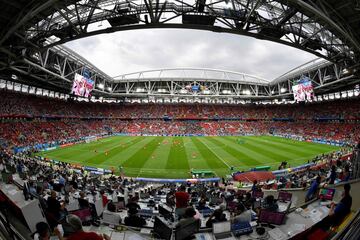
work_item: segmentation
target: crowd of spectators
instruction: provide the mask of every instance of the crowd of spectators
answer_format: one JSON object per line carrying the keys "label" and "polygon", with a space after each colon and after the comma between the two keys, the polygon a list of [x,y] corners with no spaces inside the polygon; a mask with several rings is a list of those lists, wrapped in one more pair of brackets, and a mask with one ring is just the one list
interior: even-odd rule
{"label": "crowd of spectators", "polygon": [[[45,213],[46,218],[49,225],[42,223],[37,224],[37,239],[45,239],[51,234],[56,235],[59,239],[63,239],[57,228],[59,223],[67,223],[73,231],[66,239],[110,239],[109,235],[103,235],[93,232],[85,232],[82,226],[88,224],[98,226],[100,217],[96,212],[94,205],[89,199],[98,197],[107,211],[115,212],[116,208],[112,201],[114,195],[123,197],[127,215],[124,219],[120,219],[119,223],[133,227],[142,227],[148,224],[145,218],[138,214],[141,208],[138,202],[143,191],[153,198],[164,196],[168,206],[174,209],[178,228],[190,224],[195,224],[201,227],[198,212],[208,209],[214,210],[205,223],[210,229],[214,223],[231,220],[233,222],[248,222],[254,219],[261,209],[269,211],[279,211],[278,203],[273,195],[269,195],[264,198],[260,206],[254,207],[254,197],[253,193],[269,189],[276,185],[275,189],[298,188],[307,189],[306,202],[317,196],[318,188],[338,182],[350,180],[349,164],[348,160],[340,161],[340,157],[344,152],[333,153],[321,156],[313,161],[325,163],[319,168],[305,169],[300,172],[293,173],[283,176],[272,182],[268,181],[258,183],[256,180],[249,191],[239,191],[234,188],[226,188],[226,184],[212,183],[188,183],[183,185],[167,184],[148,187],[147,183],[135,182],[131,179],[113,175],[96,175],[86,171],[82,168],[78,170],[74,169],[70,164],[58,162],[49,162],[25,153],[14,155],[6,149],[0,149],[0,173],[16,173],[27,181],[26,189],[28,194],[39,199],[40,204]],[[321,224],[322,229],[339,223],[336,219],[344,218],[351,207],[350,187],[346,185],[343,198],[337,206],[332,205],[330,215]],[[88,209],[91,217],[90,223],[85,222],[81,219],[67,210],[69,202],[76,200],[81,209]],[[287,168],[286,163],[282,163],[278,168]],[[225,215],[224,210],[230,211],[230,215]],[[2,179],[10,183],[12,178],[6,179]]]}
{"label": "crowd of spectators", "polygon": [[36,117],[54,116],[61,117],[96,117],[134,119],[148,119],[150,118],[161,119],[165,116],[174,119],[197,119],[208,118],[256,120],[290,119],[297,120],[320,120],[329,119],[349,121],[353,121],[360,120],[360,108],[358,98],[350,99],[342,99],[325,102],[321,102],[290,104],[260,105],[252,104],[239,105],[221,104],[159,104],[152,103],[146,104],[124,104],[80,102],[72,100],[67,100],[43,97],[2,90],[1,91],[2,100],[0,104],[0,116],[21,116]]}
{"label": "crowd of spectators", "polygon": [[145,105],[119,105],[100,103],[87,103],[71,102],[58,99],[52,99],[10,92],[2,91],[2,100],[0,104],[0,144],[9,148],[16,146],[25,146],[48,143],[61,143],[92,135],[102,135],[112,133],[171,135],[197,134],[206,135],[217,135],[276,134],[286,136],[296,136],[304,140],[318,138],[335,141],[356,142],[360,133],[359,114],[360,110],[358,100],[340,100],[329,103],[318,103],[299,105],[279,105],[275,106],[239,105],[235,106],[229,105],[160,105],[149,104]]}

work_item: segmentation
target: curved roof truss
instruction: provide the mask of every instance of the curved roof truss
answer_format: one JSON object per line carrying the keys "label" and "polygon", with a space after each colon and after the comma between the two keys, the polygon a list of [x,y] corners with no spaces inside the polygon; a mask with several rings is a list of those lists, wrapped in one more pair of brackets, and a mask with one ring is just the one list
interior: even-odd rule
{"label": "curved roof truss", "polygon": [[[309,76],[314,82],[318,91],[329,91],[331,86],[342,87],[359,82],[360,28],[360,18],[358,13],[360,2],[357,6],[355,1],[321,0],[314,1],[304,0],[170,0],[41,0],[34,1],[19,0],[2,0],[0,24],[0,78],[15,72],[22,76],[31,77],[33,85],[59,90],[64,92],[69,91],[74,74],[86,69],[90,71],[97,84],[103,85],[103,89],[96,88],[95,95],[114,97],[148,94],[189,95],[199,95],[199,91],[184,94],[179,91],[191,83],[212,89],[210,95],[215,97],[219,95],[249,97],[281,97],[291,95],[292,82],[303,75]],[[294,69],[272,81],[245,74],[212,69],[166,69],[142,72],[120,76],[115,79],[108,76],[76,53],[60,45],[68,41],[98,34],[126,30],[146,28],[183,28],[207,30],[245,35],[281,43],[310,52],[330,61],[317,60]],[[13,81],[25,83],[29,80],[21,77]],[[183,75],[171,76],[177,71],[183,71]],[[192,71],[202,74],[187,74]]]}
{"label": "curved roof truss", "polygon": [[[48,47],[67,42],[72,40],[97,34],[133,29],[154,28],[185,28],[209,30],[217,32],[226,32],[245,35],[277,42],[307,51],[329,60],[347,60],[353,63],[360,51],[359,37],[345,20],[341,22],[329,5],[331,1],[320,0],[316,1],[298,0],[273,0],[269,1],[257,0],[221,0],[217,1],[207,0],[174,0],[170,1],[154,0],[84,0],[44,1],[40,0],[38,4],[31,5],[28,9],[24,9],[14,21],[12,25],[8,25],[0,35],[0,46],[12,36],[16,35],[24,40],[27,46]],[[353,8],[352,3],[345,3],[342,7]],[[49,39],[53,40],[51,44],[47,44]]]}

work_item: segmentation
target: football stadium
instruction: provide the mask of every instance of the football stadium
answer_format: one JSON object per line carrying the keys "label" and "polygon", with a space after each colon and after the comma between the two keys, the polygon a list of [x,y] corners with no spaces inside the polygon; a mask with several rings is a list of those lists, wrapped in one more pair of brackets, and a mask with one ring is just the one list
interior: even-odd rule
{"label": "football stadium", "polygon": [[176,240],[257,239],[356,240],[360,238],[360,0],[218,0],[36,0],[0,0],[0,240],[114,240],[153,239]]}

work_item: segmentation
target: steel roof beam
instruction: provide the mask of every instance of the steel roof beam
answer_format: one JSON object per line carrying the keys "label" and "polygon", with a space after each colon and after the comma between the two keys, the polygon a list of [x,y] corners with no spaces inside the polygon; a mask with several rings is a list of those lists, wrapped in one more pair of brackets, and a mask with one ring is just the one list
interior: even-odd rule
{"label": "steel roof beam", "polygon": [[[4,42],[8,37],[9,37],[20,27],[35,16],[40,13],[44,10],[48,8],[51,8],[55,3],[59,1],[60,0],[49,0],[38,6],[36,6],[23,16],[21,16],[21,15],[25,9],[22,9],[23,11],[21,11],[19,15],[13,21],[9,21],[14,25],[12,26],[8,29],[4,29],[0,36],[0,47]],[[15,24],[13,23],[16,22]]]}
{"label": "steel roof beam", "polygon": [[336,23],[330,18],[328,16],[311,5],[302,0],[287,0],[287,2],[290,2],[295,4],[312,13],[320,18],[332,27],[348,40],[357,50],[358,51],[360,52],[360,46],[359,42],[355,39],[342,27],[338,24]]}

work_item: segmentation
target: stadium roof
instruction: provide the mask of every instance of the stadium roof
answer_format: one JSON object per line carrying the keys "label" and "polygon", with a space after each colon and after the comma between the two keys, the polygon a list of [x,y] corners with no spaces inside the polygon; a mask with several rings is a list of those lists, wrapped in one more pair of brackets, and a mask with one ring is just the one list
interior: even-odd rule
{"label": "stadium roof", "polygon": [[174,80],[201,81],[218,81],[240,83],[246,83],[262,85],[266,85],[270,83],[270,81],[262,78],[244,73],[214,69],[200,68],[172,68],[170,69],[162,69],[143,71],[132,73],[125,74],[114,77],[114,83],[123,81],[127,81],[156,80],[168,80],[172,79]]}
{"label": "stadium roof", "polygon": [[[74,74],[88,68],[96,82],[102,84],[112,91],[96,90],[95,95],[111,96],[116,97],[113,85],[118,82],[69,49],[59,45],[72,40],[103,33],[135,29],[156,28],[187,28],[239,34],[281,43],[312,53],[326,60],[305,65],[279,77],[273,83],[243,74],[249,83],[249,88],[254,88],[254,93],[258,92],[251,84],[262,82],[268,94],[264,97],[285,96],[283,91],[291,91],[290,84],[295,78],[305,74],[313,80],[319,92],[324,92],[353,87],[359,80],[358,74],[360,49],[360,1],[317,0],[319,1],[295,0],[260,1],[244,0],[234,1],[228,0],[211,2],[206,0],[168,1],[151,0],[137,1],[102,0],[39,0],[35,1],[19,0],[1,0],[0,29],[0,77],[9,78],[14,72],[21,76],[13,81],[65,92],[69,90]],[[107,22],[101,27],[98,22]]]}

